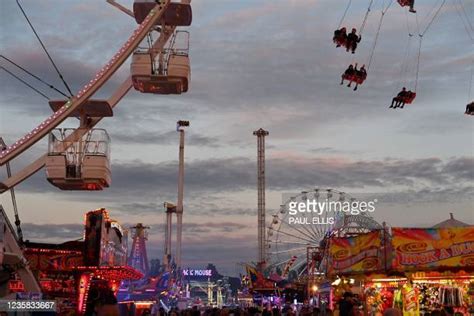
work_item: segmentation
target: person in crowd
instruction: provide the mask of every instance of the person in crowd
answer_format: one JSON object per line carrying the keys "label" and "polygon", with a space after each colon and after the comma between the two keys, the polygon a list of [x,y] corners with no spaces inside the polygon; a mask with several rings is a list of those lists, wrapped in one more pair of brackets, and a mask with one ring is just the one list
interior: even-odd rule
{"label": "person in crowd", "polygon": [[442,314],[446,315],[447,316],[454,316],[454,308],[451,306],[445,306],[442,310]]}
{"label": "person in crowd", "polygon": [[350,292],[345,292],[342,299],[340,300],[339,305],[339,315],[342,316],[352,316],[354,306],[353,299],[352,301],[353,294]]}

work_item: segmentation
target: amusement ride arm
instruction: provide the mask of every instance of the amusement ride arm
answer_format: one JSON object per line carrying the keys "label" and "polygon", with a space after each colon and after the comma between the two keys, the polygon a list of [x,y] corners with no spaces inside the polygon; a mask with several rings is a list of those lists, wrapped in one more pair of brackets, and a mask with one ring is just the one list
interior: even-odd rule
{"label": "amusement ride arm", "polygon": [[28,134],[0,153],[0,164],[1,166],[26,150],[46,135],[53,129],[66,119],[71,113],[82,106],[120,67],[133,52],[155,24],[159,21],[169,4],[171,0],[166,0],[162,3],[158,3],[134,32],[128,40],[104,67],[98,72],[94,78],[79,91],[77,95],[65,103],[59,110],[54,113]]}
{"label": "amusement ride arm", "polygon": [[[0,194],[15,186],[25,180],[45,166],[47,155],[46,153],[32,163],[13,175],[2,183],[0,183]],[[87,132],[100,122],[101,117],[96,117],[91,119],[87,126],[80,128],[78,128],[62,142],[63,147],[61,151],[65,151],[69,145],[72,145],[72,141],[82,138]],[[108,102],[113,109],[118,103],[127,93],[131,89],[132,85],[131,77],[129,76],[119,87],[108,100]],[[149,51],[157,51],[163,48],[166,43],[175,30],[175,26],[170,26],[163,29],[160,36]]]}

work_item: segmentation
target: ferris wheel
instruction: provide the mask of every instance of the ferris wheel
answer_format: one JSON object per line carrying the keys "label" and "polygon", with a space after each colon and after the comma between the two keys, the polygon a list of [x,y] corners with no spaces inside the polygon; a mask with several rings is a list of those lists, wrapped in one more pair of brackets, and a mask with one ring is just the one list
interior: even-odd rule
{"label": "ferris wheel", "polygon": [[354,202],[355,198],[346,193],[332,189],[316,189],[304,191],[288,198],[280,207],[278,213],[274,214],[267,230],[267,241],[268,269],[271,273],[275,273],[284,278],[296,278],[304,275],[307,269],[307,259],[309,248],[325,248],[324,241],[331,236],[345,236],[358,234],[382,228],[367,212],[354,215],[342,212],[333,213],[329,212],[295,212],[295,203],[304,203],[309,200],[330,204],[336,202]]}
{"label": "ferris wheel", "polygon": [[[102,190],[110,185],[111,174],[107,132],[93,129],[104,117],[113,117],[113,109],[132,87],[142,93],[165,94],[180,94],[187,91],[190,78],[190,65],[187,47],[176,48],[176,40],[181,33],[187,36],[188,32],[176,31],[176,26],[190,26],[192,17],[190,0],[182,0],[178,2],[167,0],[158,1],[134,0],[133,11],[126,8],[112,0],[106,1],[135,19],[138,26],[118,51],[77,94],[73,95],[67,86],[70,95],[63,94],[67,99],[48,101],[54,113],[19,140],[9,146],[0,147],[0,166],[8,163],[45,137],[49,137],[48,152],[24,168],[0,182],[0,193],[10,190],[45,166],[48,181],[61,190]],[[131,55],[132,57],[131,74],[115,91],[107,100],[95,100],[91,98],[112,76]],[[80,119],[80,127],[63,130],[56,127],[69,117],[76,117]],[[149,45],[145,51],[137,49],[145,38]],[[158,39],[153,40],[152,32],[159,33]],[[35,31],[35,33],[47,54],[46,49]],[[2,55],[1,57],[7,61],[12,61]],[[18,3],[28,21],[26,14]]]}

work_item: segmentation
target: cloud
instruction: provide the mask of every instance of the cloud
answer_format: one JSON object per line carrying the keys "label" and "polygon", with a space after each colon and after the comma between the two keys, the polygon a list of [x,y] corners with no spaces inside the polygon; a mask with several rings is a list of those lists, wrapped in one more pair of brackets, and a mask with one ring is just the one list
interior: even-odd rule
{"label": "cloud", "polygon": [[74,240],[82,238],[84,226],[81,224],[43,224],[25,223],[21,225],[25,240],[29,239],[31,241],[50,241],[54,240],[57,242],[65,242],[70,240]]}
{"label": "cloud", "polygon": [[[166,145],[176,145],[178,136],[176,131],[161,132],[157,132],[146,130],[146,131],[131,133],[114,133],[113,136],[114,142],[141,144]],[[220,147],[219,139],[215,137],[210,137],[195,133],[191,133],[186,136],[186,142],[188,146],[204,146],[213,148]]]}
{"label": "cloud", "polygon": [[[414,189],[426,187],[461,187],[473,180],[473,158],[465,157],[454,158],[444,161],[437,158],[411,159],[359,160],[351,160],[344,158],[327,158],[281,157],[267,160],[267,190],[290,190],[316,186],[339,188],[381,188],[387,190],[396,186],[403,186]],[[186,163],[185,185],[191,197],[206,193],[233,192],[256,188],[256,165],[253,160],[241,157],[201,160],[194,160]],[[177,179],[177,163],[173,161],[153,164],[136,161],[122,163],[113,163],[112,168],[112,187],[107,189],[108,196],[132,196],[137,195],[157,198],[155,192],[159,189],[161,198],[173,197],[176,190],[176,181],[169,179]],[[45,182],[43,176],[34,176],[31,180],[21,185],[22,189],[32,192],[51,192],[55,190],[52,186],[40,185]]]}

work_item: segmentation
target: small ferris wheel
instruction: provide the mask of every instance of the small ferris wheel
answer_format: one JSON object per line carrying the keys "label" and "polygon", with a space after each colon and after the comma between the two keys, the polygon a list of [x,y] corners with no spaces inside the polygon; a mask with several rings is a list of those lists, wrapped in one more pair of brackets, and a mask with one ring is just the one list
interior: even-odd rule
{"label": "small ferris wheel", "polygon": [[332,189],[316,189],[304,191],[288,198],[280,207],[278,213],[274,214],[270,224],[267,229],[267,238],[268,270],[284,278],[294,279],[304,275],[307,269],[307,250],[316,247],[325,248],[325,240],[331,236],[346,236],[359,234],[383,227],[378,223],[366,212],[354,216],[349,213],[324,211],[318,212],[299,212],[295,209],[299,203],[305,203],[309,200],[320,205],[329,205],[333,203],[354,202],[355,198],[346,193]]}

